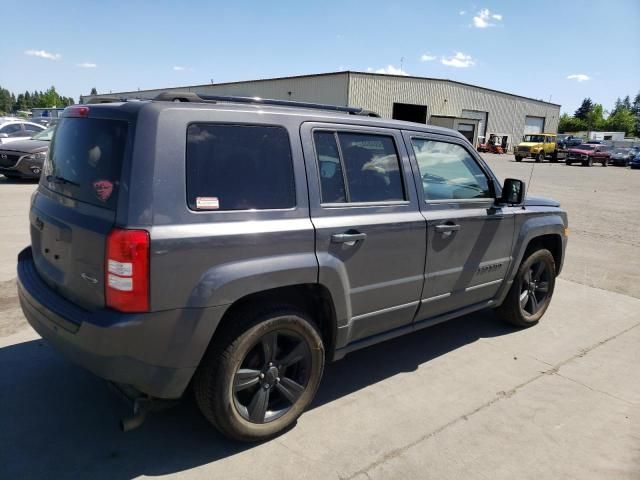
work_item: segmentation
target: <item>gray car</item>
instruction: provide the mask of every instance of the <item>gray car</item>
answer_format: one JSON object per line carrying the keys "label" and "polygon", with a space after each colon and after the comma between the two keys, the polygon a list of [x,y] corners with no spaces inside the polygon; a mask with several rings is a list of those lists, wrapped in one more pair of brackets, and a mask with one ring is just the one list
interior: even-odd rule
{"label": "gray car", "polygon": [[498,316],[520,328],[536,325],[549,305],[562,264],[567,240],[567,215],[555,201],[525,196],[525,186],[521,180],[507,179],[502,185],[460,132],[438,127],[376,118],[361,109],[264,100],[169,94],[156,101],[133,101],[68,107],[58,125],[30,211],[31,244],[18,257],[18,292],[23,310],[32,327],[61,352],[133,397],[137,413],[122,424],[126,430],[138,425],[153,403],[180,398],[190,386],[205,417],[229,438],[252,441],[273,437],[292,425],[311,402],[321,381],[325,361],[338,360],[354,350],[485,308],[494,308]]}
{"label": "gray car", "polygon": [[39,178],[47,155],[49,146],[55,127],[50,127],[36,134],[29,139],[20,140],[6,144],[0,145],[0,173],[9,178]]}

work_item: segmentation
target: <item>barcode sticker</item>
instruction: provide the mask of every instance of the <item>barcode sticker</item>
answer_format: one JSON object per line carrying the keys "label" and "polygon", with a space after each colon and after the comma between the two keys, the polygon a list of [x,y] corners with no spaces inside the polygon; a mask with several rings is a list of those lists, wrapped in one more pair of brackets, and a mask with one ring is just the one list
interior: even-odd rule
{"label": "barcode sticker", "polygon": [[204,210],[215,210],[219,209],[219,201],[217,197],[196,197],[196,208]]}

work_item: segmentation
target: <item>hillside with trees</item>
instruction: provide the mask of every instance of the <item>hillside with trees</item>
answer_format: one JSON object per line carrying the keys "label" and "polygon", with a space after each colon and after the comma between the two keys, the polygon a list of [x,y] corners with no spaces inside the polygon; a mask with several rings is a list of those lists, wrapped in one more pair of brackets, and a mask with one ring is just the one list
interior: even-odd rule
{"label": "hillside with trees", "polygon": [[12,92],[0,86],[0,115],[15,114],[20,111],[27,111],[33,108],[42,108],[65,107],[74,104],[75,100],[71,97],[66,97],[59,95],[54,86],[45,91],[38,91],[19,93],[17,96]]}
{"label": "hillside with trees", "polygon": [[636,136],[640,137],[640,93],[638,93],[632,103],[629,95],[622,99],[618,98],[613,108],[610,112],[606,112],[601,104],[595,103],[589,98],[585,98],[580,106],[575,112],[573,117],[566,113],[560,116],[558,130],[559,133],[586,131],[609,131],[624,132],[628,136]]}

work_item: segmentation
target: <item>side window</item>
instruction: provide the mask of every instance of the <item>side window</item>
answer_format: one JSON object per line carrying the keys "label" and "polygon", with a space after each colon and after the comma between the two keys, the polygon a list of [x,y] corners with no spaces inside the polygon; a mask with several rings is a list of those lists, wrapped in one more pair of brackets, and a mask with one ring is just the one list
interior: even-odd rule
{"label": "side window", "polygon": [[348,185],[349,202],[400,201],[405,199],[398,156],[392,137],[379,135],[352,133],[338,133],[340,144]]}
{"label": "side window", "polygon": [[347,203],[401,201],[405,199],[398,154],[392,137],[383,135],[339,132],[316,131],[313,136],[320,177],[322,203]]}
{"label": "side window", "polygon": [[43,130],[43,128],[41,128],[35,125],[28,124],[24,124],[24,127],[27,132],[36,133],[37,133]]}
{"label": "side window", "polygon": [[322,203],[341,203],[347,201],[346,197],[343,173],[339,152],[336,140],[336,134],[333,132],[316,131],[314,134],[314,141],[320,177]]}
{"label": "side window", "polygon": [[23,133],[22,129],[21,124],[10,124],[3,127],[0,131],[0,133],[3,133],[8,134],[9,137],[13,136],[17,136],[15,135]]}
{"label": "side window", "polygon": [[295,188],[291,149],[288,134],[282,127],[208,124],[193,124],[188,127],[187,134],[186,169],[187,197],[189,208],[196,210],[234,210],[291,208],[295,206]]}
{"label": "side window", "polygon": [[412,138],[412,145],[417,161],[422,180],[425,198],[429,200],[454,200],[492,198],[492,196],[487,177],[472,156],[468,153],[466,149],[456,144],[417,138]]}

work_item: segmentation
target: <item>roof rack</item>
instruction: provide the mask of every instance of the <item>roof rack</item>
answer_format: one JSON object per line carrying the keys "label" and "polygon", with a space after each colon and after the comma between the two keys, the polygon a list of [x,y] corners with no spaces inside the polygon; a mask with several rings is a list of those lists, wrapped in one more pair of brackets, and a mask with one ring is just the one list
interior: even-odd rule
{"label": "roof rack", "polygon": [[335,111],[347,113],[353,115],[359,115],[379,118],[380,115],[372,111],[356,107],[344,107],[336,105],[323,104],[273,99],[266,99],[258,97],[231,96],[211,95],[200,95],[193,92],[165,91],[153,98],[154,101],[186,102],[205,103],[213,103],[222,102],[235,103],[256,104],[280,106]]}

